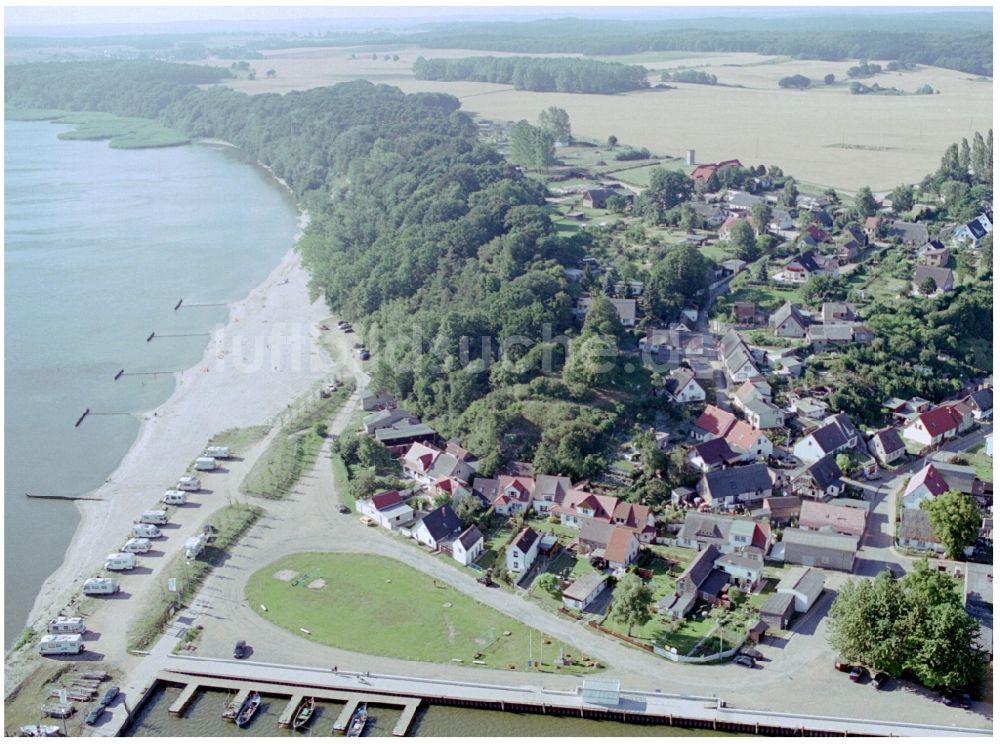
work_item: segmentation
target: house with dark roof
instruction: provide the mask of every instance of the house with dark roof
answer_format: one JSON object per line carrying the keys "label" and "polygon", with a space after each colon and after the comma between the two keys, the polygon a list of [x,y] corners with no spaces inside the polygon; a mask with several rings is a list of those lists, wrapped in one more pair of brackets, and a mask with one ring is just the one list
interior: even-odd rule
{"label": "house with dark roof", "polygon": [[685,520],[677,536],[677,545],[700,550],[710,545],[715,547],[720,553],[728,553],[753,547],[765,552],[770,547],[771,533],[769,526],[757,521],[722,515],[692,511],[688,511],[685,516]]}
{"label": "house with dark roof", "polygon": [[929,233],[926,225],[922,223],[915,223],[895,220],[890,227],[889,238],[898,237],[905,245],[918,246],[927,243],[929,238]]}
{"label": "house with dark roof", "polygon": [[835,324],[852,322],[857,320],[858,316],[855,307],[849,303],[837,302],[823,302],[821,309],[822,324]]}
{"label": "house with dark roof", "polygon": [[447,548],[463,529],[463,524],[450,505],[445,503],[419,520],[414,531],[414,538],[419,542],[435,550]]}
{"label": "house with dark roof", "polygon": [[935,288],[931,295],[935,295],[950,291],[954,289],[954,274],[950,268],[927,266],[917,266],[914,272],[914,276],[912,284],[912,288],[915,293],[923,294],[922,286],[925,280],[929,278],[934,282]]}
{"label": "house with dark roof", "polygon": [[992,412],[993,394],[992,387],[982,387],[966,397],[965,402],[972,408],[974,420],[990,420],[992,417]]}
{"label": "house with dark roof", "polygon": [[809,321],[803,314],[798,306],[790,302],[786,303],[769,317],[769,323],[776,336],[786,338],[804,338],[809,327]]}
{"label": "house with dark roof", "polygon": [[933,467],[947,485],[949,489],[971,495],[975,494],[979,480],[975,467],[935,459],[933,461]]}
{"label": "house with dark roof", "polygon": [[842,473],[836,462],[836,457],[835,453],[829,453],[815,462],[793,471],[790,477],[792,492],[806,499],[826,501],[842,494],[845,488],[845,484],[841,478]]}
{"label": "house with dark roof", "polygon": [[959,426],[961,422],[948,406],[938,406],[927,411],[917,414],[903,430],[902,434],[904,438],[926,447],[930,447],[939,444],[944,440],[953,438],[957,435]]}
{"label": "house with dark roof", "polygon": [[918,254],[920,261],[927,266],[938,267],[947,267],[950,259],[950,252],[948,248],[938,241],[931,240],[919,249]]}
{"label": "house with dark roof", "polygon": [[844,266],[854,260],[859,255],[860,249],[860,244],[852,239],[844,242],[836,246],[833,254],[840,266]]}
{"label": "house with dark roof", "polygon": [[845,233],[847,234],[861,246],[867,245],[868,239],[864,230],[859,225],[852,223],[845,228]]}
{"label": "house with dark roof", "polygon": [[706,398],[706,390],[695,380],[695,374],[691,369],[684,367],[679,367],[670,371],[664,381],[663,387],[671,401],[680,405],[698,402],[704,402]]}
{"label": "house with dark roof", "polygon": [[992,211],[988,210],[975,219],[957,228],[954,233],[954,237],[955,241],[961,243],[965,242],[970,243],[973,247],[978,247],[980,243],[992,230]]}
{"label": "house with dark roof", "polygon": [[859,539],[855,536],[793,528],[788,528],[783,532],[782,540],[772,551],[772,557],[786,562],[805,566],[841,570],[852,573]]}
{"label": "house with dark roof", "polygon": [[[608,298],[618,314],[623,327],[630,328],[635,326],[637,317],[637,304],[635,299]],[[589,296],[583,296],[578,298],[574,311],[574,315],[580,320],[585,319],[588,310],[594,299]]]}
{"label": "house with dark roof", "polygon": [[540,536],[530,527],[524,527],[506,548],[506,568],[511,574],[519,576],[528,570],[537,558],[540,540]]}
{"label": "house with dark roof", "polygon": [[597,209],[605,209],[607,206],[607,200],[611,197],[618,195],[616,191],[600,188],[584,191],[582,198],[584,203],[589,207]]}
{"label": "house with dark roof", "polygon": [[370,435],[375,433],[379,429],[394,427],[401,422],[406,425],[415,425],[420,423],[420,419],[416,415],[402,409],[383,409],[370,414],[364,417],[363,424],[366,433]]}
{"label": "house with dark roof", "polygon": [[797,441],[793,447],[793,455],[806,464],[810,464],[831,453],[835,454],[858,446],[859,436],[857,430],[846,414],[839,413],[826,417],[822,425]]}
{"label": "house with dark roof", "polygon": [[731,190],[727,196],[729,209],[734,212],[743,213],[749,212],[755,205],[765,203],[766,199],[762,196],[758,196],[744,191]]}
{"label": "house with dark roof", "polygon": [[475,563],[477,559],[484,551],[484,537],[477,526],[472,525],[459,534],[452,546],[452,557],[463,566],[469,566]]}
{"label": "house with dark roof", "polygon": [[807,500],[802,503],[799,520],[799,528],[820,531],[828,531],[861,537],[865,532],[868,513],[867,508]]}
{"label": "house with dark roof", "polygon": [[738,586],[743,592],[753,592],[758,588],[763,577],[764,561],[764,554],[762,550],[755,549],[727,553],[719,556],[714,563],[715,568],[723,571],[728,575],[730,584]]}
{"label": "house with dark roof", "polygon": [[868,451],[883,465],[889,465],[905,455],[905,445],[897,430],[891,426],[874,433],[868,443]]}
{"label": "house with dark roof", "polygon": [[688,454],[687,459],[688,463],[703,472],[707,472],[726,466],[734,465],[743,461],[743,454],[734,452],[724,438],[718,437],[695,445]]}
{"label": "house with dark roof", "polygon": [[534,478],[534,487],[531,494],[533,508],[540,514],[547,513],[550,508],[563,502],[567,493],[572,489],[572,484],[569,478],[563,476],[539,475]]}
{"label": "house with dark roof", "polygon": [[375,431],[373,437],[376,441],[388,447],[394,456],[401,456],[412,444],[422,443],[434,446],[439,439],[436,431],[426,424],[405,425],[401,426],[402,422],[397,422],[397,427],[382,428]]}
{"label": "house with dark roof", "polygon": [[758,503],[772,494],[772,479],[768,466],[760,462],[750,465],[705,473],[699,483],[697,488],[703,502],[713,507],[733,507],[737,505]]}
{"label": "house with dark roof", "polygon": [[794,283],[804,283],[814,276],[836,274],[836,260],[817,254],[812,250],[807,250],[784,265],[783,272],[786,281]]}
{"label": "house with dark roof", "polygon": [[900,513],[900,520],[898,532],[898,543],[901,547],[924,551],[933,551],[940,554],[945,553],[945,546],[938,540],[930,524],[928,514],[924,509],[916,508],[903,508]]}

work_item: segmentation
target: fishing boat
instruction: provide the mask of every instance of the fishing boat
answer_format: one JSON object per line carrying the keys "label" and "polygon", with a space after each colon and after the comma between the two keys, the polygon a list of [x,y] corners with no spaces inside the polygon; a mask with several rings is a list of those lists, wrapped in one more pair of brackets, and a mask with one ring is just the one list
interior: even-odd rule
{"label": "fishing boat", "polygon": [[298,730],[307,725],[315,710],[315,700],[311,697],[306,697],[300,703],[294,714],[292,725],[292,730]]}
{"label": "fishing boat", "polygon": [[235,697],[230,697],[225,704],[222,716],[223,719],[234,721],[241,707],[237,703]]}
{"label": "fishing boat", "polygon": [[63,735],[58,725],[45,725],[37,724],[35,725],[29,725],[21,726],[19,730],[20,736],[33,737],[55,737]]}
{"label": "fishing boat", "polygon": [[261,696],[255,691],[251,691],[236,717],[236,724],[240,727],[246,726],[250,721],[256,712],[261,702]]}
{"label": "fishing boat", "polygon": [[346,734],[349,737],[360,737],[366,725],[368,718],[367,706],[366,703],[361,703],[352,715]]}
{"label": "fishing boat", "polygon": [[62,719],[71,717],[76,711],[75,705],[71,704],[48,703],[42,706],[42,713],[49,717]]}

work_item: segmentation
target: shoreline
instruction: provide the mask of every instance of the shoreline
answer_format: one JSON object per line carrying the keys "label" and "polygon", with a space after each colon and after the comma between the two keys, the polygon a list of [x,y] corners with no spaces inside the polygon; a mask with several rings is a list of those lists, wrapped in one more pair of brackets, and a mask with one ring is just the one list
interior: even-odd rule
{"label": "shoreline", "polygon": [[[229,303],[227,321],[213,330],[199,362],[173,375],[174,387],[167,399],[154,408],[135,415],[141,423],[135,439],[102,485],[85,493],[105,500],[75,502],[80,518],[58,568],[45,578],[26,617],[25,629],[34,627],[58,613],[78,590],[85,576],[98,570],[107,554],[113,552],[132,524],[135,513],[149,507],[189,467],[211,437],[226,429],[268,423],[330,371],[334,361],[318,341],[317,324],[330,314],[322,300],[310,301],[308,289],[309,275],[301,265],[296,245],[310,222],[310,214],[298,206],[298,228],[291,245],[268,275],[242,298]],[[31,646],[6,653],[5,695],[10,694],[38,661]],[[266,169],[276,183],[292,194],[289,185],[259,162],[251,163]],[[259,347],[271,350],[263,364]],[[235,145],[213,140],[204,144]]]}

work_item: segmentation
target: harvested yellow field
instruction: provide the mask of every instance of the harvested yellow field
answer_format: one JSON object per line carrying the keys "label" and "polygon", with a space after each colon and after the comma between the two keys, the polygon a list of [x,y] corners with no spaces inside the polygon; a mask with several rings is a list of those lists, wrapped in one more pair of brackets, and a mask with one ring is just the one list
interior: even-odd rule
{"label": "harvested yellow field", "polygon": [[[462,100],[462,109],[491,119],[534,121],[541,110],[554,104],[568,111],[575,136],[603,140],[613,133],[624,143],[675,156],[694,148],[699,163],[738,157],[744,164],[776,164],[803,181],[852,191],[864,184],[883,192],[903,182],[915,182],[936,168],[947,145],[992,126],[992,85],[962,72],[926,67],[913,71],[883,74],[863,81],[910,92],[929,83],[940,95],[898,96],[850,95],[845,81],[846,69],[856,63],[789,59],[748,54],[710,54],[682,58],[670,53],[604,58],[658,70],[682,67],[705,70],[717,76],[720,86],[676,84],[676,90],[648,90],[613,96],[516,91],[510,86],[478,83],[416,81],[410,70],[415,57],[458,57],[499,53],[388,47],[377,50],[377,60],[371,60],[372,48],[279,50],[254,63],[259,80],[234,82],[231,87],[251,93],[299,90],[358,79],[397,86],[406,92],[429,91],[449,93]],[[801,91],[780,89],[776,83],[783,77],[799,73],[819,82],[828,73],[834,73],[838,84]],[[265,70],[274,68],[275,79],[262,79]],[[399,61],[384,60],[385,55],[399,54]]]}

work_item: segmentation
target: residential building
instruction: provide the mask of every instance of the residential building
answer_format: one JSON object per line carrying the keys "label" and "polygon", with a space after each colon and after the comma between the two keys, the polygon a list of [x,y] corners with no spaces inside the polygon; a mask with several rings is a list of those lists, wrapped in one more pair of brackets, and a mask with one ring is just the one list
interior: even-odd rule
{"label": "residential building", "polygon": [[943,479],[949,489],[972,495],[977,492],[977,483],[981,482],[977,475],[976,467],[969,465],[962,465],[937,459],[945,453],[938,453],[933,459],[933,466],[938,475]]}
{"label": "residential building", "polygon": [[796,442],[793,448],[793,454],[804,463],[810,464],[831,453],[836,453],[857,447],[860,438],[857,430],[846,414],[838,413],[825,418],[822,425]]}
{"label": "residential building", "polygon": [[918,508],[903,508],[900,513],[900,520],[898,532],[898,543],[901,547],[924,551],[933,551],[940,554],[945,553],[945,546],[941,544],[935,535],[929,521],[928,514],[925,510]]}
{"label": "residential building", "polygon": [[768,466],[760,462],[746,466],[714,471],[704,474],[698,485],[698,492],[704,502],[713,507],[720,506],[726,508],[742,504],[749,504],[760,502],[772,493],[772,479]]}
{"label": "residential building", "polygon": [[758,512],[776,526],[785,526],[798,519],[803,501],[800,496],[772,496],[764,500],[762,508],[753,514],[757,516]]}
{"label": "residential building", "polygon": [[607,574],[595,573],[584,574],[569,586],[562,590],[562,599],[564,607],[583,611],[606,589],[608,578]]}
{"label": "residential building", "polygon": [[445,504],[426,515],[418,521],[413,537],[419,542],[435,550],[447,547],[458,535],[462,530],[463,526],[462,522],[449,504]]}
{"label": "residential building", "polygon": [[974,419],[978,421],[983,420],[990,420],[992,417],[992,412],[993,394],[992,387],[983,387],[967,396],[965,400],[972,409]]}
{"label": "residential building", "polygon": [[824,586],[824,577],[818,570],[803,566],[798,566],[790,569],[785,576],[779,583],[776,589],[777,594],[790,594],[794,599],[794,611],[801,613],[808,612],[822,594]]}
{"label": "residential building", "polygon": [[925,224],[921,223],[912,223],[899,220],[895,220],[892,224],[889,233],[889,237],[899,237],[904,244],[912,246],[918,246],[927,243],[929,238],[929,233]]}
{"label": "residential building", "polygon": [[836,274],[837,266],[835,259],[819,255],[812,250],[807,250],[783,266],[783,274],[786,281],[793,283],[804,283],[814,276]]}
{"label": "residential building", "polygon": [[509,573],[520,576],[531,567],[537,558],[539,548],[540,536],[530,527],[524,527],[508,546],[506,552],[506,566]]}
{"label": "residential building", "polygon": [[932,240],[922,246],[918,252],[918,256],[925,265],[936,267],[947,267],[950,259],[950,253],[948,248],[938,241]]}
{"label": "residential building", "polygon": [[836,454],[830,453],[813,463],[807,464],[791,473],[790,479],[792,492],[806,499],[826,501],[843,493],[845,485],[841,478],[842,474],[840,469],[836,462]]}
{"label": "residential building", "polygon": [[572,488],[572,484],[569,478],[563,476],[537,475],[534,480],[534,487],[531,494],[533,508],[540,514],[545,514],[554,506],[562,503],[566,495]]}
{"label": "residential building", "polygon": [[396,427],[401,422],[406,425],[415,425],[421,423],[418,416],[402,409],[383,409],[370,414],[364,417],[363,424],[364,429],[367,434],[372,435],[379,429]]}
{"label": "residential building", "polygon": [[410,445],[417,443],[433,445],[438,441],[438,436],[435,430],[425,424],[417,424],[378,429],[374,433],[373,438],[378,442],[388,447],[394,456],[398,456],[406,452]]}
{"label": "residential building", "polygon": [[804,338],[809,327],[809,322],[798,306],[787,301],[768,319],[775,335],[784,338]]}
{"label": "residential building", "polygon": [[732,450],[724,438],[718,437],[695,445],[688,454],[687,459],[688,463],[703,472],[708,472],[726,466],[735,465],[743,460],[743,455]]}
{"label": "residential building", "polygon": [[948,406],[938,406],[915,416],[902,432],[903,437],[925,447],[931,447],[956,436],[960,422]]}
{"label": "residential building", "polygon": [[963,243],[970,243],[973,247],[978,247],[980,243],[992,230],[992,211],[988,210],[975,219],[963,225],[959,226],[954,233],[954,238],[956,242]]}
{"label": "residential building", "polygon": [[753,592],[758,588],[763,577],[764,562],[763,551],[756,549],[751,549],[723,554],[714,561],[714,567],[725,572],[729,578],[729,583],[738,586],[743,592]]}
{"label": "residential building", "polygon": [[596,209],[605,209],[607,206],[607,199],[618,194],[611,190],[600,188],[587,190],[583,192],[582,200],[588,207]]}
{"label": "residential building", "polygon": [[770,456],[773,450],[773,444],[764,432],[743,421],[736,421],[726,433],[724,438],[732,451],[743,455],[746,460],[751,460],[765,459]]}
{"label": "residential building", "polygon": [[772,557],[782,559],[787,563],[852,572],[855,560],[855,555],[858,545],[858,538],[854,536],[792,528],[788,528],[783,532],[782,541],[776,548],[778,555],[772,550]]}
{"label": "residential building", "polygon": [[369,389],[363,389],[360,393],[363,411],[374,411],[388,407],[393,407],[396,403],[396,397],[387,393],[377,393]]}
{"label": "residential building", "polygon": [[360,513],[373,519],[381,526],[391,530],[410,523],[414,517],[414,510],[407,504],[398,491],[393,490],[377,494],[368,499],[357,502],[357,508]]}
{"label": "residential building", "polygon": [[822,324],[828,324],[849,323],[857,320],[858,316],[853,305],[848,303],[836,302],[823,302],[821,309]]}
{"label": "residential building", "polygon": [[730,430],[737,420],[736,416],[732,413],[721,409],[716,406],[709,404],[695,422],[692,431],[692,436],[701,442],[705,442],[711,439],[722,437]]}
{"label": "residential building", "polygon": [[[635,299],[626,299],[608,298],[615,308],[624,327],[630,328],[635,326],[637,317],[637,305]],[[574,314],[581,319],[585,318],[587,312],[593,300],[588,296],[583,296],[578,299]]]}
{"label": "residential building", "polygon": [[532,504],[532,493],[534,489],[534,479],[530,477],[502,475],[498,479],[498,485],[495,499],[492,503],[494,510],[498,513],[507,515],[519,513],[527,510]]}
{"label": "residential building", "polygon": [[651,542],[656,535],[655,516],[649,506],[621,501],[617,501],[612,511],[611,520],[612,524],[628,529],[636,534],[637,539],[642,543]]}
{"label": "residential building", "polygon": [[785,412],[781,409],[767,401],[759,399],[752,399],[743,406],[744,412],[751,427],[755,429],[776,429],[785,427]]}
{"label": "residential building", "polygon": [[473,525],[461,532],[453,544],[452,549],[453,558],[463,566],[469,566],[475,563],[478,558],[484,551],[484,537],[478,527]]}
{"label": "residential building", "polygon": [[912,284],[912,288],[914,292],[923,293],[922,286],[925,280],[929,278],[934,282],[935,289],[930,295],[935,295],[950,291],[954,289],[954,275],[951,269],[947,268],[928,266],[917,266],[914,272],[914,276]]}
{"label": "residential building", "polygon": [[730,329],[721,339],[719,343],[719,352],[729,381],[734,384],[741,383],[749,379],[761,376],[754,357],[749,348],[736,331]]}
{"label": "residential building", "polygon": [[612,570],[623,571],[637,559],[640,551],[640,543],[634,531],[623,527],[614,526],[611,530],[604,552],[604,559]]}
{"label": "residential building", "polygon": [[823,351],[832,346],[843,346],[853,343],[855,339],[854,326],[846,324],[835,324],[821,325],[817,324],[809,327],[806,338],[816,352]]}
{"label": "residential building", "polygon": [[750,224],[748,219],[734,215],[729,215],[719,228],[718,233],[720,238],[724,240],[729,240],[731,236],[731,231],[736,224],[743,222]]}
{"label": "residential building", "polygon": [[670,371],[664,382],[664,389],[672,401],[680,405],[697,402],[704,402],[706,398],[706,391],[695,379],[695,373],[690,369],[683,366]]}
{"label": "residential building", "polygon": [[771,533],[769,526],[757,521],[722,515],[692,511],[688,511],[676,540],[679,546],[701,550],[711,545],[720,553],[728,553],[753,547],[765,552],[770,545]]}
{"label": "residential building", "polygon": [[896,428],[889,427],[874,433],[868,443],[868,451],[884,466],[891,464],[905,455],[905,445]]}
{"label": "residential building", "polygon": [[913,509],[918,508],[921,502],[932,499],[950,490],[948,484],[933,464],[928,464],[911,477],[907,484],[902,500],[903,507]]}
{"label": "residential building", "polygon": [[868,513],[867,509],[830,503],[806,500],[802,504],[800,512],[799,523],[799,528],[821,531],[828,531],[860,537],[864,535]]}
{"label": "residential building", "polygon": [[561,524],[578,527],[582,526],[587,520],[596,520],[610,523],[618,502],[616,497],[586,492],[577,489],[573,489],[565,495],[563,503],[550,508],[550,513],[559,516]]}

